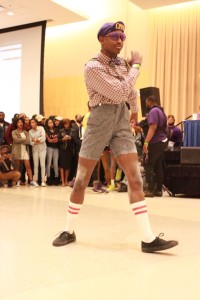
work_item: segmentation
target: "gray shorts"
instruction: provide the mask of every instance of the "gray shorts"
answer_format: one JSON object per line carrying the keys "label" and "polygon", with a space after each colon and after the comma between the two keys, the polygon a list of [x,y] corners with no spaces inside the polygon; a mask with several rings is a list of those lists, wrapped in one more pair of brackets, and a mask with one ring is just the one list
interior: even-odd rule
{"label": "gray shorts", "polygon": [[89,117],[81,148],[79,155],[81,157],[94,160],[98,160],[104,149],[108,144],[116,157],[120,154],[135,153],[137,152],[132,132],[131,132],[129,120],[129,112],[127,107],[125,103],[121,103],[120,105],[114,105],[102,104],[101,106],[97,106],[91,109],[91,113]]}

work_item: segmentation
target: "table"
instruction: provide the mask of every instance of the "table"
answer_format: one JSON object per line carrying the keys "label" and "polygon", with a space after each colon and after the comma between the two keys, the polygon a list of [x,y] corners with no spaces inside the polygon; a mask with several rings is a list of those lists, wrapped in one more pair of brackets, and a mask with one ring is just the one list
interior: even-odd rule
{"label": "table", "polygon": [[183,142],[184,147],[200,147],[200,120],[186,120],[183,122],[184,128],[184,144]]}

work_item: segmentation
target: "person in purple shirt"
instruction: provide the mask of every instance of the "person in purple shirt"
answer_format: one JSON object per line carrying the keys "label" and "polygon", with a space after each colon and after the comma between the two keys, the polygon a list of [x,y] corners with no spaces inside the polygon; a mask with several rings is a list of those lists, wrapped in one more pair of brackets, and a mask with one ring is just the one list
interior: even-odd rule
{"label": "person in purple shirt", "polygon": [[174,143],[174,147],[178,147],[182,146],[183,142],[183,136],[182,132],[178,127],[174,125],[175,123],[175,119],[173,115],[168,115],[167,120],[167,124],[170,135],[169,133],[169,141],[173,142]]}
{"label": "person in purple shirt", "polygon": [[156,196],[161,197],[162,195],[163,175],[164,177],[163,164],[163,160],[164,152],[167,147],[168,142],[167,133],[167,118],[162,108],[158,107],[156,98],[153,96],[149,96],[146,100],[146,106],[149,110],[147,117],[149,128],[147,134],[145,138],[143,149],[145,157],[144,162],[145,175],[147,184],[147,189],[144,197],[151,197]]}

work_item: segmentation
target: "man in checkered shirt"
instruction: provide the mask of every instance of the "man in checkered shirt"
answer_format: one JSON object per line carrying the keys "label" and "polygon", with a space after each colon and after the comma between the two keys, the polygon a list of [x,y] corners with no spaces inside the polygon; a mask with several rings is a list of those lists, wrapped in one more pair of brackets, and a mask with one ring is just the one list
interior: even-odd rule
{"label": "man in checkered shirt", "polygon": [[[130,122],[137,121],[138,106],[136,102],[137,92],[133,87],[139,75],[139,71],[143,57],[137,52],[132,52],[131,58],[129,64],[123,59],[117,56],[122,49],[126,36],[124,32],[125,26],[123,22],[119,21],[115,23],[105,23],[98,31],[97,37],[101,45],[101,52],[86,64],[84,69],[85,81],[89,97],[89,103],[91,110],[83,140],[79,156],[79,161],[77,175],[68,206],[67,222],[65,230],[53,241],[53,246],[63,246],[76,241],[74,229],[74,225],[84,200],[84,194],[93,170],[105,146],[109,145],[116,158],[118,163],[125,173],[128,183],[130,205],[136,219],[141,237],[141,248],[143,252],[154,252],[168,249],[176,246],[179,242],[172,240],[166,241],[161,239],[162,233],[157,238],[152,232],[148,217],[147,207],[143,192],[142,181],[138,163],[137,151],[130,128]],[[128,102],[131,112],[130,114],[126,104]]]}

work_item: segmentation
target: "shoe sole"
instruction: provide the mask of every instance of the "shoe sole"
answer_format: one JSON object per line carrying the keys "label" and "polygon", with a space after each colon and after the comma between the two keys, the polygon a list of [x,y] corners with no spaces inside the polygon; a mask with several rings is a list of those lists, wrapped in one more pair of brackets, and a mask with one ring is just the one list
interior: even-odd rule
{"label": "shoe sole", "polygon": [[178,242],[176,241],[171,242],[170,244],[161,246],[159,247],[152,247],[151,249],[145,248],[147,249],[143,248],[142,247],[142,252],[146,253],[150,253],[166,250],[172,248],[178,245]]}
{"label": "shoe sole", "polygon": [[108,191],[101,191],[92,189],[93,192],[101,194],[106,193],[108,193]]}
{"label": "shoe sole", "polygon": [[70,243],[75,242],[76,242],[76,237],[74,240],[74,238],[70,240],[69,240],[62,244],[57,244],[53,242],[52,245],[56,247],[59,247],[64,246]]}

